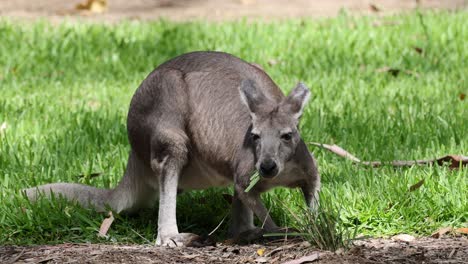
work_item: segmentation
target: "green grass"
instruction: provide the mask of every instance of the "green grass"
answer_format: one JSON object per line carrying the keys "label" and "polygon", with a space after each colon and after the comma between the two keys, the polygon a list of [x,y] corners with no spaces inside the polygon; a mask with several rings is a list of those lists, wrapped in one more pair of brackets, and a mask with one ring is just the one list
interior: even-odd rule
{"label": "green grass", "polygon": [[[460,100],[460,93],[468,93],[468,12],[446,13],[423,13],[427,35],[416,14],[380,18],[397,24],[377,27],[373,25],[375,17],[356,18],[343,14],[336,18],[323,20],[294,20],[283,22],[234,22],[218,23],[126,22],[110,25],[67,22],[54,26],[46,22],[20,23],[6,20],[0,21],[0,124],[7,124],[0,137],[0,244],[31,244],[92,241],[98,242],[141,243],[154,242],[156,235],[157,210],[146,211],[136,216],[119,216],[111,228],[108,240],[95,236],[100,223],[105,216],[61,201],[42,201],[34,205],[14,193],[22,188],[53,182],[79,182],[104,187],[116,186],[124,170],[129,149],[125,127],[127,110],[134,90],[153,68],[173,56],[195,50],[217,50],[232,53],[246,60],[260,64],[286,92],[299,80],[305,82],[313,90],[313,99],[305,111],[302,122],[302,135],[305,140],[338,144],[364,160],[380,160],[433,158],[447,154],[468,154],[468,100]],[[468,170],[450,170],[444,167],[418,167],[402,169],[360,167],[322,150],[310,147],[317,157],[322,177],[322,198],[340,207],[340,225],[352,227],[358,223],[358,233],[375,236],[384,236],[400,233],[426,235],[443,226],[464,226],[468,221]],[[208,234],[230,210],[222,194],[231,193],[231,189],[212,189],[180,195],[178,205],[178,220],[181,231]],[[279,189],[264,196],[275,220],[284,225],[294,225],[295,220],[277,200],[288,201],[290,207],[298,213],[303,202],[299,190]],[[397,76],[375,71],[385,66],[410,71],[416,74],[401,73]],[[424,186],[413,192],[408,192],[409,187],[424,178]],[[215,234],[223,238],[227,228],[226,220]],[[99,177],[79,177],[93,172],[103,172]],[[421,54],[415,51],[414,46],[423,49]]]}

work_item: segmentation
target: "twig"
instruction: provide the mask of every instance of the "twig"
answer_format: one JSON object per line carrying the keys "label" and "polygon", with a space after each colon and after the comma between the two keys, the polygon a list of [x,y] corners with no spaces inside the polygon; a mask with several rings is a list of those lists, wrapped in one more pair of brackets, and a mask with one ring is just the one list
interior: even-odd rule
{"label": "twig", "polygon": [[226,218],[228,216],[229,212],[225,214],[225,215],[221,221],[208,235],[209,236],[210,236],[216,231],[217,231]]}
{"label": "twig", "polygon": [[23,256],[26,249],[23,249],[17,256],[9,261],[7,261],[8,264],[11,263],[11,264],[15,263]]}
{"label": "twig", "polygon": [[374,167],[379,167],[385,165],[390,165],[394,167],[410,167],[416,165],[443,165],[446,163],[450,163],[448,167],[452,169],[456,169],[462,166],[468,166],[468,156],[460,155],[448,155],[438,158],[434,159],[416,160],[397,160],[386,163],[381,161],[362,161],[347,151],[340,147],[336,145],[330,145],[321,143],[313,142],[307,142],[308,144],[320,147],[325,149],[337,155],[350,160],[357,164]]}

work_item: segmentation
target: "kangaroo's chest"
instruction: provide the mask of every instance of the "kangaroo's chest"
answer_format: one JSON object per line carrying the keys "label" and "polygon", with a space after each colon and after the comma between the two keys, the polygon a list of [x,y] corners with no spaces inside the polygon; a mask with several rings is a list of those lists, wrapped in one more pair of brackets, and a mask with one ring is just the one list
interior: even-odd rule
{"label": "kangaroo's chest", "polygon": [[300,167],[293,163],[288,163],[285,167],[281,173],[277,176],[272,179],[261,179],[259,183],[257,183],[257,188],[260,192],[264,192],[276,187],[287,187],[291,188],[300,187],[304,180],[304,171]]}
{"label": "kangaroo's chest", "polygon": [[232,176],[227,173],[223,173],[218,169],[214,168],[214,166],[200,159],[196,158],[191,158],[189,162],[182,172],[179,181],[178,188],[183,190],[204,189],[211,187],[222,187],[229,186],[233,181]]}

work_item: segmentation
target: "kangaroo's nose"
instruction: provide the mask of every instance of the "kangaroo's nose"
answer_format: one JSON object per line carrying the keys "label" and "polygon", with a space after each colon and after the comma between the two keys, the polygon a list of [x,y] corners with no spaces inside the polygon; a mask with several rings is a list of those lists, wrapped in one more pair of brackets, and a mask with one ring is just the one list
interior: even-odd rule
{"label": "kangaroo's nose", "polygon": [[276,176],[277,172],[277,164],[271,159],[269,159],[264,161],[260,164],[260,168],[259,172],[263,177],[267,177],[268,178]]}

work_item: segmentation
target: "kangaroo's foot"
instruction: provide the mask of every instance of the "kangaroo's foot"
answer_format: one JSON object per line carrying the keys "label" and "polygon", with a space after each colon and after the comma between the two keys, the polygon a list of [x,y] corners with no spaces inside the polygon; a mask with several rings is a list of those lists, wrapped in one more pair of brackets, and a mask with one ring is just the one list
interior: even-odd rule
{"label": "kangaroo's foot", "polygon": [[156,243],[156,245],[160,246],[175,247],[187,246],[190,247],[195,246],[195,247],[199,246],[203,242],[200,236],[190,233],[178,233],[180,234],[168,235],[158,235]]}

